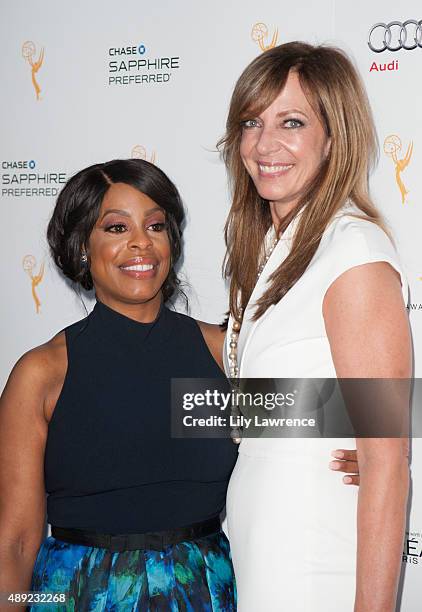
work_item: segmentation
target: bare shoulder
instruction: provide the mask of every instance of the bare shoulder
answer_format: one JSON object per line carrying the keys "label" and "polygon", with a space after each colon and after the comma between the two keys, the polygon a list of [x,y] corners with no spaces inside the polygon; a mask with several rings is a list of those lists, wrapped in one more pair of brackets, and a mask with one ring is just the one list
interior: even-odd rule
{"label": "bare shoulder", "polygon": [[60,332],[49,341],[30,350],[23,355],[17,362],[12,371],[11,377],[27,378],[34,382],[38,382],[44,384],[61,371],[67,367],[66,343],[64,332]]}
{"label": "bare shoulder", "polygon": [[216,324],[212,324],[201,321],[197,321],[209,350],[217,363],[222,370],[223,368],[223,362],[222,357],[223,351],[223,347],[225,335],[225,331],[220,326]]}
{"label": "bare shoulder", "polygon": [[49,420],[51,409],[55,405],[66,374],[67,366],[66,342],[64,332],[61,332],[47,342],[26,352],[17,362],[12,370],[3,393],[2,400],[6,403],[10,402],[29,405],[34,404],[40,406],[43,416]]}

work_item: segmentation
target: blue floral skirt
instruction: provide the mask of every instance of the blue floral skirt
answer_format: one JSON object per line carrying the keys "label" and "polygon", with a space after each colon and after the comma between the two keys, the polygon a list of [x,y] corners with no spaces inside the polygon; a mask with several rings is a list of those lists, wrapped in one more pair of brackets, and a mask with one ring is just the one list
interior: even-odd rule
{"label": "blue floral skirt", "polygon": [[51,537],[45,539],[38,554],[34,569],[31,590],[42,593],[66,593],[66,603],[38,605],[28,608],[34,612],[100,612],[104,611],[177,612],[181,611],[194,612],[231,612],[236,610],[236,590],[228,540],[222,531],[209,536],[167,547],[161,551],[143,550],[120,552],[111,552],[106,549],[66,543]]}

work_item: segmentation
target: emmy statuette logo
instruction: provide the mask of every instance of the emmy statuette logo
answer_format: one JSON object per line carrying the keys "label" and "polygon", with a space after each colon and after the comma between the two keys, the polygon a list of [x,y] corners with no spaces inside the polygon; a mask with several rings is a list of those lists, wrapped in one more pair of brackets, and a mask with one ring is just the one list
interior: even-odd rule
{"label": "emmy statuette logo", "polygon": [[38,274],[34,273],[37,264],[36,259],[33,255],[26,255],[23,259],[22,263],[23,269],[28,275],[31,281],[32,296],[35,304],[36,313],[39,314],[40,310],[41,303],[36,291],[36,287],[40,284],[43,278],[44,274],[44,261],[41,265]]}
{"label": "emmy statuette logo", "polygon": [[132,149],[131,153],[131,157],[137,159],[141,159],[147,161],[148,161],[153,164],[155,164],[156,158],[156,152],[154,151],[153,150],[148,160],[148,157],[147,152],[144,146],[140,145],[135,145]]}
{"label": "emmy statuette logo", "polygon": [[404,157],[400,157],[402,153],[402,142],[398,135],[390,135],[385,138],[384,145],[384,153],[392,159],[395,167],[395,178],[401,194],[402,201],[403,205],[406,201],[406,197],[409,192],[406,188],[401,177],[402,172],[407,168],[411,160],[413,151],[413,142],[409,143],[406,153]]}
{"label": "emmy statuette logo", "polygon": [[275,47],[277,43],[278,37],[278,28],[275,29],[271,40],[268,44],[267,42],[269,35],[269,31],[267,25],[264,23],[256,23],[253,27],[251,33],[251,37],[254,42],[258,44],[262,52],[266,51]]}
{"label": "emmy statuette logo", "polygon": [[35,60],[36,52],[36,48],[35,44],[31,41],[25,41],[22,46],[22,54],[23,58],[27,61],[31,68],[32,81],[35,91],[37,100],[41,100],[40,96],[41,90],[36,78],[36,75],[43,64],[44,58],[44,46],[40,52],[37,60]]}

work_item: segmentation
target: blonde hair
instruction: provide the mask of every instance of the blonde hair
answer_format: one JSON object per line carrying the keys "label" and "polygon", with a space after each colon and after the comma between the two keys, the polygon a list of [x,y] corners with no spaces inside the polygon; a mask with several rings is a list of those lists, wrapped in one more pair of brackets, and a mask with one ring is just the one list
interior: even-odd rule
{"label": "blonde hair", "polygon": [[244,166],[239,153],[243,121],[257,116],[271,104],[284,87],[290,70],[296,72],[305,95],[319,118],[331,143],[328,155],[295,209],[286,216],[278,230],[282,232],[299,211],[303,209],[294,236],[291,251],[285,260],[271,276],[269,287],[258,301],[254,319],[258,319],[270,305],[277,303],[302,276],[314,255],[326,227],[349,198],[362,213],[363,217],[384,227],[381,216],[371,201],[368,190],[368,174],[378,150],[375,128],[365,90],[356,70],[344,52],[334,47],[316,46],[299,42],[289,42],[262,53],[248,65],[236,83],[230,105],[225,134],[218,144],[227,168],[232,192],[232,203],[225,229],[227,251],[224,267],[225,278],[231,278],[230,295],[230,312],[238,320],[240,307],[245,308],[255,284],[264,238],[272,222],[268,203],[261,198]]}

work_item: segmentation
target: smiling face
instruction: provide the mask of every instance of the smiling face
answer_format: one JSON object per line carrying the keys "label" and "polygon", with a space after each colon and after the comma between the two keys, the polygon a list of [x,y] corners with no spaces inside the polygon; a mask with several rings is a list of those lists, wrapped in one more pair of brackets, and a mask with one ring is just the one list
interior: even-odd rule
{"label": "smiling face", "polygon": [[98,218],[90,236],[88,246],[90,261],[90,270],[93,280],[97,298],[102,302],[122,314],[145,321],[154,320],[161,302],[161,288],[168,275],[170,267],[170,245],[166,227],[165,212],[150,198],[133,187],[124,183],[116,183],[111,185],[103,199]]}
{"label": "smiling face", "polygon": [[296,72],[290,72],[284,88],[269,106],[259,116],[251,118],[243,122],[240,149],[241,159],[260,196],[271,203],[272,213],[276,208],[279,217],[284,216],[295,207],[312,180],[317,174],[321,164],[329,152],[330,142],[325,133],[322,123],[312,108],[303,91]]}

